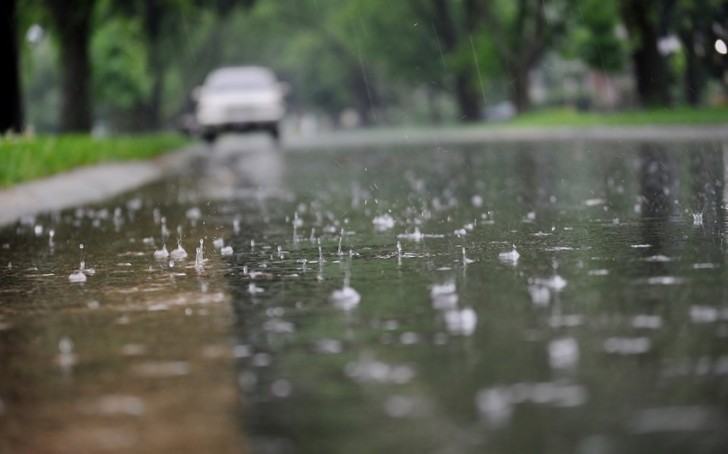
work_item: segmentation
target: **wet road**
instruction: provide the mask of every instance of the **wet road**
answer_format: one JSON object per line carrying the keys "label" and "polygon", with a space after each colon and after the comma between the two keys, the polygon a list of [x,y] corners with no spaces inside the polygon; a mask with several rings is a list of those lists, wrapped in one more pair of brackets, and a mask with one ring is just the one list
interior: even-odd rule
{"label": "wet road", "polygon": [[[724,452],[728,445],[725,431],[728,365],[724,204],[728,151],[722,143],[593,142],[587,141],[446,146],[393,144],[347,149],[280,151],[261,137],[225,138],[182,173],[100,204],[29,218],[0,232],[0,359],[0,451],[5,452],[375,452]],[[186,259],[169,256],[179,245],[188,252]]]}

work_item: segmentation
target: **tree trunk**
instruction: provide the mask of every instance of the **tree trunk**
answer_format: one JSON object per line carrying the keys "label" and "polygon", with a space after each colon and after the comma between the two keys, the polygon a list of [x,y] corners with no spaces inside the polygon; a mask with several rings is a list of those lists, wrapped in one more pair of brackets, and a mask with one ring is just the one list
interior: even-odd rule
{"label": "tree trunk", "polygon": [[163,12],[158,0],[147,0],[145,3],[144,20],[147,39],[148,57],[147,62],[152,78],[152,85],[149,99],[147,105],[146,119],[147,123],[144,128],[148,130],[155,130],[159,128],[161,121],[161,105],[164,77],[164,71],[161,52],[160,38],[161,32],[161,24]]}
{"label": "tree trunk", "polygon": [[692,106],[697,106],[700,104],[702,91],[701,63],[695,51],[695,47],[694,34],[692,30],[687,30],[682,35],[682,41],[685,49],[686,63],[684,78],[684,89],[685,99],[688,104]]}
{"label": "tree trunk", "polygon": [[92,124],[92,108],[90,94],[91,68],[89,51],[90,37],[90,29],[94,4],[93,0],[48,0],[54,25],[58,34],[60,49],[61,81],[60,124],[60,132],[90,132]]}
{"label": "tree trunk", "polygon": [[0,135],[8,131],[21,132],[23,128],[23,118],[21,102],[21,85],[19,71],[18,31],[17,5],[16,0],[5,0],[0,3],[0,53],[5,61],[6,69],[0,72],[0,99],[4,100],[0,104]]}
{"label": "tree trunk", "polygon": [[360,67],[352,66],[350,82],[352,87],[356,105],[356,109],[360,116],[362,125],[367,126],[371,126],[376,121],[374,110],[376,102],[375,96],[366,75]]}
{"label": "tree trunk", "polygon": [[[449,55],[456,53],[463,42],[467,42],[471,37],[478,22],[476,17],[477,5],[473,0],[469,0],[464,4],[463,21],[459,23],[460,27],[457,27],[450,10],[450,4],[445,0],[432,0],[434,26],[443,43],[444,52]],[[476,68],[473,64],[454,69],[455,97],[458,107],[461,121],[476,121],[480,119],[481,97],[474,87],[473,82],[477,76]],[[457,33],[459,28],[461,32]]]}
{"label": "tree trunk", "polygon": [[438,124],[442,123],[442,115],[437,97],[437,92],[433,88],[428,85],[424,88],[426,93],[428,110],[430,122],[433,124]]}
{"label": "tree trunk", "polygon": [[456,97],[459,109],[461,121],[470,122],[476,121],[480,119],[480,96],[473,87],[470,75],[459,71],[455,78]]}
{"label": "tree trunk", "polygon": [[513,79],[512,84],[512,100],[518,114],[521,114],[530,110],[531,105],[529,93],[530,84],[529,79],[529,69],[515,69],[513,74],[510,75]]}
{"label": "tree trunk", "polygon": [[637,44],[631,55],[633,63],[637,94],[643,107],[654,107],[669,106],[671,101],[670,92],[670,77],[668,67],[664,58],[659,52],[657,45],[658,38],[657,27],[651,16],[657,16],[659,4],[653,1],[643,0],[622,0],[622,12],[625,23],[630,34]]}

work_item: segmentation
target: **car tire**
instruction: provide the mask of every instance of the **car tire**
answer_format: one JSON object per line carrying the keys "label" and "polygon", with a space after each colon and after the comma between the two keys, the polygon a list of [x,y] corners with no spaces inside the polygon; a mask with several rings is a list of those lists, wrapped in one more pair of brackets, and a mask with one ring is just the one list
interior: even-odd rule
{"label": "car tire", "polygon": [[215,132],[209,131],[207,131],[202,133],[202,140],[206,143],[211,144],[215,142],[216,138],[217,137]]}
{"label": "car tire", "polygon": [[280,131],[279,126],[277,123],[272,125],[268,128],[270,134],[273,139],[277,142],[280,140]]}

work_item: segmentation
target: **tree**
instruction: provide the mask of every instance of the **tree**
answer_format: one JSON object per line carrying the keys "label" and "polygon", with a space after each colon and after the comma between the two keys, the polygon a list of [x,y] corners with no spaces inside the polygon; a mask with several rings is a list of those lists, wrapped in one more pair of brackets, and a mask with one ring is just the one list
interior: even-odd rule
{"label": "tree", "polygon": [[567,52],[571,57],[580,59],[590,68],[607,73],[615,73],[624,69],[627,56],[626,42],[616,33],[620,20],[617,2],[606,2],[602,0],[581,0],[575,15],[575,23],[570,32]]}
{"label": "tree", "polygon": [[723,80],[724,73],[728,67],[728,61],[713,49],[717,39],[728,40],[728,32],[725,27],[728,22],[728,3],[724,0],[678,0],[672,2],[669,26],[680,38],[684,60],[683,86],[684,98],[687,103],[694,106],[700,104],[706,83],[709,77],[713,77],[726,86]]}
{"label": "tree", "polygon": [[53,28],[57,35],[60,51],[61,81],[60,126],[60,132],[89,132],[92,125],[92,106],[90,92],[91,71],[90,52],[91,29],[95,0],[46,0],[46,5],[50,13],[50,17]]}
{"label": "tree", "polygon": [[0,53],[5,59],[5,70],[0,71],[0,99],[4,100],[0,104],[0,134],[9,131],[20,132],[23,128],[23,117],[21,105],[21,89],[19,63],[18,36],[18,14],[16,0],[5,0],[0,3]]}
{"label": "tree", "polygon": [[254,57],[296,80],[299,87],[305,87],[305,92],[294,93],[294,100],[300,103],[315,104],[318,109],[336,115],[345,108],[354,107],[363,124],[369,125],[378,121],[377,115],[381,100],[378,78],[365,38],[370,33],[355,10],[362,4],[358,2],[300,0],[295,2],[262,2],[254,13],[251,35],[259,41],[261,47]]}
{"label": "tree", "polygon": [[[470,43],[476,30],[478,14],[477,5],[477,0],[469,0],[465,1],[459,14],[453,11],[453,4],[447,0],[432,0],[433,4],[431,22],[436,32],[440,37],[445,54],[452,55],[460,51]],[[462,63],[453,69],[456,100],[460,110],[461,120],[466,121],[474,121],[480,118],[481,98],[476,90],[473,76],[478,74],[474,65]],[[470,59],[461,60],[470,62]]]}
{"label": "tree", "polygon": [[425,86],[429,94],[435,91],[450,92],[457,104],[460,120],[473,121],[480,119],[484,101],[482,79],[487,68],[493,69],[493,57],[490,53],[490,41],[483,31],[484,27],[479,4],[483,0],[410,0],[403,2],[371,1],[360,1],[357,11],[369,30],[365,44],[375,59],[383,63],[389,70],[388,77],[418,86]]}
{"label": "tree", "polygon": [[510,2],[501,2],[485,0],[481,3],[484,19],[492,36],[500,60],[511,81],[511,98],[519,114],[532,108],[529,93],[530,82],[529,78],[531,72],[546,52],[560,39],[566,34],[572,2],[568,0],[547,2],[543,0],[520,0],[514,4]]}
{"label": "tree", "polygon": [[[142,114],[139,128],[151,130],[160,129],[162,121],[162,110],[167,70],[175,64],[171,47],[189,38],[183,36],[184,29],[179,25],[179,17],[187,12],[198,15],[205,11],[212,11],[220,19],[231,13],[236,7],[250,8],[256,0],[216,0],[212,1],[196,0],[116,0],[111,2],[110,15],[121,14],[130,19],[139,18],[146,48],[145,57],[151,83],[147,95],[139,109]],[[208,30],[211,35],[217,35],[219,27]]]}
{"label": "tree", "polygon": [[663,3],[659,0],[621,0],[621,16],[630,36],[631,50],[631,55],[638,98],[643,107],[656,107],[667,106],[671,104],[670,87],[672,80],[666,60],[658,49],[659,29],[659,23],[666,9],[672,2]]}

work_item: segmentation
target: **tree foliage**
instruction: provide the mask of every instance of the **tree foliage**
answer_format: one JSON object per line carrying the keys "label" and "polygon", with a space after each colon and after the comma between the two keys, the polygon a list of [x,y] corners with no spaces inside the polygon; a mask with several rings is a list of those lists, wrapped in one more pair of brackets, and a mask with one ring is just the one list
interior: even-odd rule
{"label": "tree foliage", "polygon": [[[88,130],[93,121],[107,123],[112,129],[139,130],[172,126],[179,115],[193,105],[188,95],[210,69],[225,65],[258,64],[271,67],[294,87],[289,100],[293,112],[318,112],[335,118],[343,111],[354,108],[365,124],[394,122],[413,117],[412,111],[428,109],[430,119],[478,120],[486,106],[509,98],[520,112],[531,108],[530,90],[533,72],[543,66],[544,58],[559,65],[563,58],[582,61],[587,69],[616,74],[632,71],[638,97],[645,106],[669,104],[679,82],[683,84],[684,100],[694,104],[705,101],[703,94],[709,81],[725,80],[726,58],[713,50],[713,43],[726,35],[727,0],[448,0],[256,0],[29,0],[18,4],[21,19],[15,35],[22,35],[34,21],[48,30],[49,42],[31,46],[21,41],[26,95],[51,105],[58,98],[57,130]],[[682,47],[670,56],[661,54],[657,42],[673,34],[679,37]],[[49,129],[48,113],[32,105],[27,109],[35,125]],[[57,79],[49,75],[47,56],[56,52]]]}

